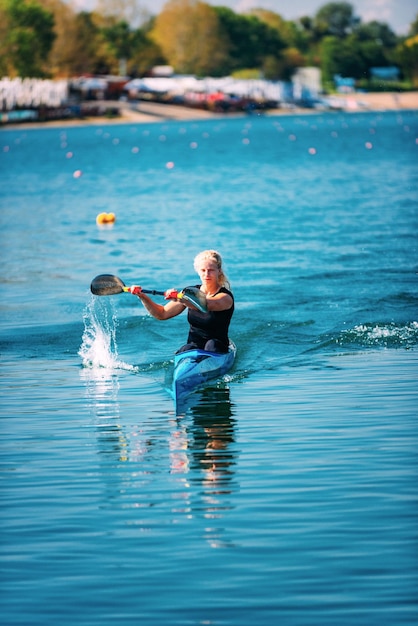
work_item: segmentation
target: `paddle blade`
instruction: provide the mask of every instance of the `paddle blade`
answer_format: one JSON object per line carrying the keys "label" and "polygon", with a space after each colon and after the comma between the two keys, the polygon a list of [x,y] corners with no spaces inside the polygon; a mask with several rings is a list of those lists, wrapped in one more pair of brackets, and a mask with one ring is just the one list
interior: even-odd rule
{"label": "paddle blade", "polygon": [[121,279],[116,276],[108,274],[103,274],[94,278],[90,287],[92,294],[100,296],[113,295],[121,293],[129,290],[125,285]]}
{"label": "paddle blade", "polygon": [[206,313],[207,311],[206,297],[200,289],[195,287],[185,287],[178,295],[178,299],[184,299],[188,301],[194,305],[200,312]]}

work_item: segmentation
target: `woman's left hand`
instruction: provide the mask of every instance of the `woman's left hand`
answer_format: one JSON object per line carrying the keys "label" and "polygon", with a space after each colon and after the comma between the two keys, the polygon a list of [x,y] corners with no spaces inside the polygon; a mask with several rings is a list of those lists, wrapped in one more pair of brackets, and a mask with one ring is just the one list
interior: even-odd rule
{"label": "woman's left hand", "polygon": [[164,296],[166,300],[177,300],[178,296],[178,290],[174,289],[169,289],[165,291]]}

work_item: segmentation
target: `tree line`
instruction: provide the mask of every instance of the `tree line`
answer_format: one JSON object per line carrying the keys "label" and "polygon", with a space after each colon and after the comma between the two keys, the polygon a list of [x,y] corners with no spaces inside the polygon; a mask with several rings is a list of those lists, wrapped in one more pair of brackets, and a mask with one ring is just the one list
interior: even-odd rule
{"label": "tree line", "polygon": [[371,87],[371,68],[397,66],[403,87],[418,87],[418,13],[406,37],[397,36],[387,23],[376,21],[363,23],[349,2],[331,2],[322,6],[314,16],[306,16],[294,21],[285,19],[273,11],[256,9],[240,15],[227,7],[210,5],[200,0],[168,0],[158,15],[137,15],[135,0],[100,0],[96,10],[77,12],[63,0],[0,0],[0,76],[62,78],[88,74],[104,75],[125,73],[132,77],[145,76],[155,65],[171,65],[177,73],[216,77],[231,75],[244,78],[261,77],[271,80],[289,80],[297,67],[313,66],[321,68],[324,87],[331,88],[334,75],[354,78],[359,86]]}

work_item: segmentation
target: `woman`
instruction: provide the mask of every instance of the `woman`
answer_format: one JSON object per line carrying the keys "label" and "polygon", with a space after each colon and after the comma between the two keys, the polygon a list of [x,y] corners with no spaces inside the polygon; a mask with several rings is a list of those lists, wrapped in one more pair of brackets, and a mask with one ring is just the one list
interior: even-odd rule
{"label": "woman", "polygon": [[194,260],[194,267],[201,280],[201,284],[196,286],[205,296],[207,312],[201,312],[191,302],[184,299],[178,300],[178,290],[170,289],[165,292],[165,298],[170,301],[164,306],[156,303],[143,292],[140,286],[130,286],[130,292],[138,296],[149,313],[158,320],[165,320],[177,316],[187,308],[188,312],[189,332],[186,344],[176,352],[181,352],[198,348],[213,352],[224,353],[228,351],[228,329],[234,310],[234,300],[232,292],[228,289],[229,282],[222,269],[222,258],[216,250],[207,250],[198,254]]}

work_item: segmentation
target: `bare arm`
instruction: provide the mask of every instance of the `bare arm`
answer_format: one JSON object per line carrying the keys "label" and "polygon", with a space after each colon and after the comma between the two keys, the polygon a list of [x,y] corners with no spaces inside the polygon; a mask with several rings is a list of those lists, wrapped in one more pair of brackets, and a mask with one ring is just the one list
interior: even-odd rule
{"label": "bare arm", "polygon": [[181,303],[177,301],[172,300],[163,306],[155,302],[144,293],[140,292],[141,293],[137,294],[142,303],[148,312],[155,318],[159,320],[166,320],[176,316],[183,312],[185,310],[185,306]]}
{"label": "bare arm", "polygon": [[206,300],[207,307],[209,311],[218,311],[227,310],[231,308],[233,304],[233,299],[229,294],[223,293],[219,293],[212,297],[207,297]]}
{"label": "bare arm", "polygon": [[[165,292],[166,296],[169,301],[165,306],[156,303],[144,293],[141,291],[141,287],[133,286],[130,289],[131,293],[138,296],[149,313],[158,320],[165,320],[176,316],[183,312],[187,308],[196,309],[193,303],[184,298],[180,303],[177,299],[177,291],[174,289],[170,289]],[[212,311],[220,311],[230,309],[233,305],[233,299],[229,294],[221,292],[212,297],[206,297],[206,302],[207,310]]]}

